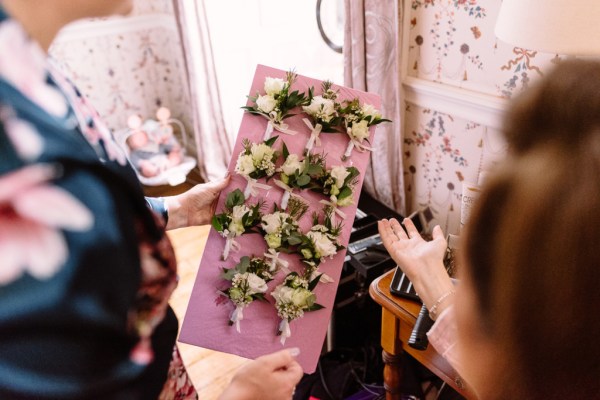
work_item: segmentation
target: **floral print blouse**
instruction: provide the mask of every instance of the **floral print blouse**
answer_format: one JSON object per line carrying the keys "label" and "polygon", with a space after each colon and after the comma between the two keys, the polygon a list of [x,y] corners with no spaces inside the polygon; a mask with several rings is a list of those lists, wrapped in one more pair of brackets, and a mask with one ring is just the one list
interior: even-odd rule
{"label": "floral print blouse", "polygon": [[98,115],[77,90],[48,60],[42,49],[28,37],[19,23],[7,16],[0,5],[0,398],[123,399],[158,399],[168,375],[176,382],[167,382],[172,392],[163,397],[186,399],[196,397],[184,369],[172,370],[179,353],[173,352],[178,322],[166,302],[176,284],[176,269],[173,251],[165,235],[162,222],[148,207],[134,172]]}

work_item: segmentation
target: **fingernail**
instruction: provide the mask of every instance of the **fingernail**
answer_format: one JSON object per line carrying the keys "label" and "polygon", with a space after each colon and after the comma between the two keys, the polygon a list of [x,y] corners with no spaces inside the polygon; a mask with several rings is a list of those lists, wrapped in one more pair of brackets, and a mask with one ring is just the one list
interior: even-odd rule
{"label": "fingernail", "polygon": [[300,353],[300,349],[296,347],[292,348],[290,348],[289,351],[290,355],[294,356],[292,357],[297,357]]}

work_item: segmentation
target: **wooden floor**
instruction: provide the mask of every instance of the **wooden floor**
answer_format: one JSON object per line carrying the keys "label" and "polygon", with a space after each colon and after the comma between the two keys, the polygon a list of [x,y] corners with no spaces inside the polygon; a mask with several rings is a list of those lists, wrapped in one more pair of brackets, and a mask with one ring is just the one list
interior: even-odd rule
{"label": "wooden floor", "polygon": [[[249,361],[247,359],[190,345],[179,343],[179,348],[189,374],[199,394],[200,399],[207,400],[217,399],[219,395],[226,386],[237,369]],[[174,246],[177,258],[180,278],[179,284],[172,296],[170,303],[181,323],[183,320],[202,254],[208,234],[210,226],[184,228],[171,231],[168,234]]]}

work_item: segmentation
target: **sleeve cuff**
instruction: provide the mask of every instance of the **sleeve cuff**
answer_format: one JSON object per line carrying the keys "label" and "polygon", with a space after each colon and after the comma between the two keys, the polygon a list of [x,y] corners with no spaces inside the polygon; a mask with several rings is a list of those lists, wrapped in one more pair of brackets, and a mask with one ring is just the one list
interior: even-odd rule
{"label": "sleeve cuff", "polygon": [[162,217],[164,221],[165,227],[168,222],[168,208],[165,199],[162,197],[146,197],[145,199],[148,206],[151,210]]}

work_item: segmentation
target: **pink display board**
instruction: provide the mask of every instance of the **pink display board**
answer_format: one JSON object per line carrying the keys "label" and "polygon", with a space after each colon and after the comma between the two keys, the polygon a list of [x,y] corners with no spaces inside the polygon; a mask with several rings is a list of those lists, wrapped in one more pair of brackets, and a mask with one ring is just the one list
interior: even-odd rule
{"label": "pink display board", "polygon": [[[260,234],[246,234],[236,239],[242,249],[231,254],[226,261],[220,260],[226,241],[215,229],[211,228],[178,341],[252,359],[284,348],[297,347],[302,351],[297,359],[306,373],[314,372],[323,346],[345,257],[346,250],[339,251],[332,259],[328,258],[320,264],[319,270],[332,278],[334,283],[319,283],[315,290],[317,302],[326,307],[320,310],[305,313],[304,317],[290,322],[292,334],[282,346],[276,333],[280,321],[271,296],[266,294],[269,303],[254,301],[245,309],[240,333],[232,326],[228,325],[230,315],[235,307],[229,300],[216,292],[229,287],[229,282],[221,278],[222,268],[233,268],[243,256],[262,256],[268,247]],[[347,135],[339,133],[321,133],[321,146],[315,147],[312,151],[325,154],[328,168],[338,165],[355,166],[360,172],[358,183],[354,191],[354,204],[339,209],[345,213],[340,241],[346,247],[348,243],[365,172],[371,155],[369,151],[360,152],[355,149],[349,159],[344,162],[341,159],[349,140]],[[237,188],[244,191],[247,181],[234,172],[237,157],[243,149],[242,140],[246,138],[253,142],[262,142],[267,122],[262,116],[245,113],[241,123],[229,168],[232,178],[228,187],[222,192],[218,202],[216,213],[223,212],[225,199],[228,193]],[[291,130],[297,131],[297,135],[287,135],[274,130],[272,136],[280,136],[273,147],[280,150],[284,141],[290,152],[301,155],[311,131],[301,120],[307,116],[298,108],[293,116],[285,120]],[[286,71],[258,65],[248,96],[264,93],[263,86],[266,77],[285,79]],[[325,195],[305,190],[297,193],[310,204],[310,208],[300,222],[301,229],[306,232],[312,225],[312,211],[322,212],[321,200],[326,199]],[[378,95],[334,85],[334,89],[339,90],[338,101],[358,98],[362,104],[370,104],[381,110],[381,102]],[[259,197],[266,201],[265,212],[271,212],[274,203],[279,204],[284,191],[273,184],[269,191],[261,190]],[[315,95],[321,95],[321,81],[300,75],[291,89],[306,92],[313,86]],[[303,265],[296,254],[282,254],[281,258],[289,261],[291,271],[302,272]],[[281,272],[269,285],[270,291],[283,280],[285,274]],[[370,131],[370,140],[372,144],[376,126],[371,126]],[[252,204],[258,199],[251,197],[248,202]]]}

